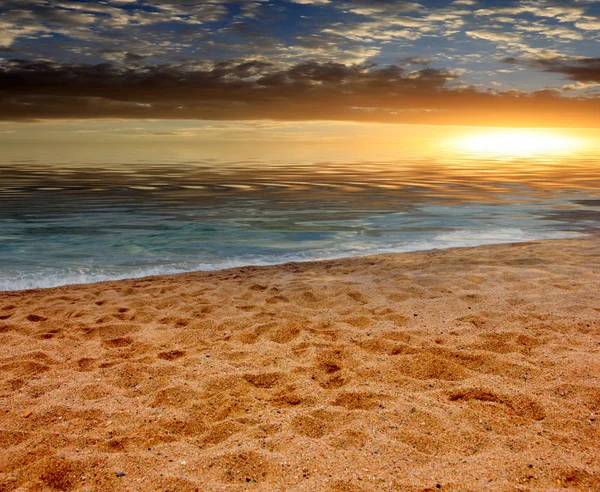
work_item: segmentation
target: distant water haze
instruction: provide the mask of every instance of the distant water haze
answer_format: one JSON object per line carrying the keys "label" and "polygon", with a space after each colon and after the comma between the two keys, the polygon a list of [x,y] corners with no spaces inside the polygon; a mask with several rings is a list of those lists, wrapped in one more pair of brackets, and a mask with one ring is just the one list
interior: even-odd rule
{"label": "distant water haze", "polygon": [[0,163],[35,161],[49,164],[66,163],[84,166],[111,163],[122,165],[142,162],[174,164],[216,159],[225,163],[241,160],[254,160],[257,166],[274,162],[296,163],[378,161],[395,161],[408,156],[446,161],[489,157],[496,161],[525,157],[531,158],[529,164],[541,157],[559,164],[563,157],[597,157],[600,153],[600,129],[525,129],[377,124],[364,124],[349,122],[283,122],[261,121],[235,122],[157,121],[108,121],[96,120],[83,123],[73,121],[38,123],[0,123]]}
{"label": "distant water haze", "polygon": [[[480,129],[395,127],[397,140],[388,125],[333,125],[318,140],[319,129],[286,125],[252,131],[255,139],[233,127],[230,141],[202,136],[187,137],[171,131],[150,138],[133,131],[125,137],[108,136],[106,128],[97,128],[102,138],[92,133],[73,133],[71,140],[65,137],[70,130],[63,127],[26,147],[19,132],[4,137],[0,157],[0,289],[9,290],[254,264],[267,264],[411,250],[564,237],[600,230],[600,186],[598,132],[584,131]],[[26,132],[41,132],[41,126]]]}

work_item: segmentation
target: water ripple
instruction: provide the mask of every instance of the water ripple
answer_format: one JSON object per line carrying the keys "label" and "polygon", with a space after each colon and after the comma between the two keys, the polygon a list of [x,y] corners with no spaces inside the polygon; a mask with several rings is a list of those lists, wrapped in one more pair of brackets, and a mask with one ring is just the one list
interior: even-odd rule
{"label": "water ripple", "polygon": [[55,165],[26,161],[0,165],[0,289],[37,287],[249,264],[264,264],[375,253],[555,237],[600,229],[600,176],[595,158],[565,160],[507,161],[457,160],[451,163],[426,160],[297,163],[246,161],[226,162],[211,160],[196,162],[152,164],[146,163],[94,166],[67,164]]}

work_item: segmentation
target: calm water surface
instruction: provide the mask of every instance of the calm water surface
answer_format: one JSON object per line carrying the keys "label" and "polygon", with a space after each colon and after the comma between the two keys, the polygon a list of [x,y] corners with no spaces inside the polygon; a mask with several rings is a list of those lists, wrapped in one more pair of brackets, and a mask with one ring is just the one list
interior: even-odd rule
{"label": "calm water surface", "polygon": [[102,163],[95,159],[54,162],[38,159],[5,158],[0,164],[0,290],[9,290],[255,264],[267,264],[391,252],[564,237],[600,230],[600,186],[599,155],[585,155],[566,158],[493,158],[471,155],[429,158],[396,155],[370,160],[349,158],[330,160],[281,158],[213,159],[184,160],[175,156],[153,160]]}

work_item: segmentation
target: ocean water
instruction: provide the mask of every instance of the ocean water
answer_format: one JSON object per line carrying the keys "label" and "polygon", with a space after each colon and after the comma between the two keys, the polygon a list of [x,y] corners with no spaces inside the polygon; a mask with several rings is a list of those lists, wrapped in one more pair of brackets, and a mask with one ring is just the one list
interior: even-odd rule
{"label": "ocean water", "polygon": [[352,159],[352,155],[337,159],[279,157],[266,159],[249,154],[247,159],[201,158],[190,161],[174,155],[155,159],[102,162],[99,157],[52,162],[52,155],[31,159],[5,158],[0,164],[0,290],[13,290],[192,271],[417,250],[578,236],[600,231],[600,161],[597,155],[545,158],[520,157],[504,158],[474,155],[426,157],[392,155],[376,159]]}

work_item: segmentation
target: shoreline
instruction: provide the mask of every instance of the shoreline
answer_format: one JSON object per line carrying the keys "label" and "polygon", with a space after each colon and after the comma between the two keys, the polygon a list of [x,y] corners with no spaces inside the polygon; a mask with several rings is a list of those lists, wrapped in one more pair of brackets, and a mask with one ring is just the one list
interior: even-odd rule
{"label": "shoreline", "polygon": [[39,489],[78,490],[312,490],[355,491],[378,490],[596,490],[600,483],[600,236],[487,245],[196,272],[0,293],[0,436],[0,487],[4,490]]}
{"label": "shoreline", "polygon": [[23,289],[7,290],[0,290],[0,294],[7,293],[22,293],[43,290],[93,285],[115,282],[121,282],[168,277],[190,274],[224,272],[238,269],[253,268],[261,268],[278,267],[287,265],[306,264],[357,259],[393,255],[401,255],[417,253],[424,253],[432,251],[443,251],[457,249],[484,248],[494,246],[523,244],[544,241],[558,241],[596,237],[600,238],[600,232],[589,232],[567,231],[574,235],[570,237],[548,238],[534,239],[519,241],[480,244],[443,247],[437,247],[422,249],[376,253],[368,253],[364,255],[335,257],[331,258],[287,261],[281,263],[257,264],[247,264],[223,268],[184,271],[172,273],[165,273],[110,279],[79,283],[71,283],[63,284],[47,287],[35,287]]}

